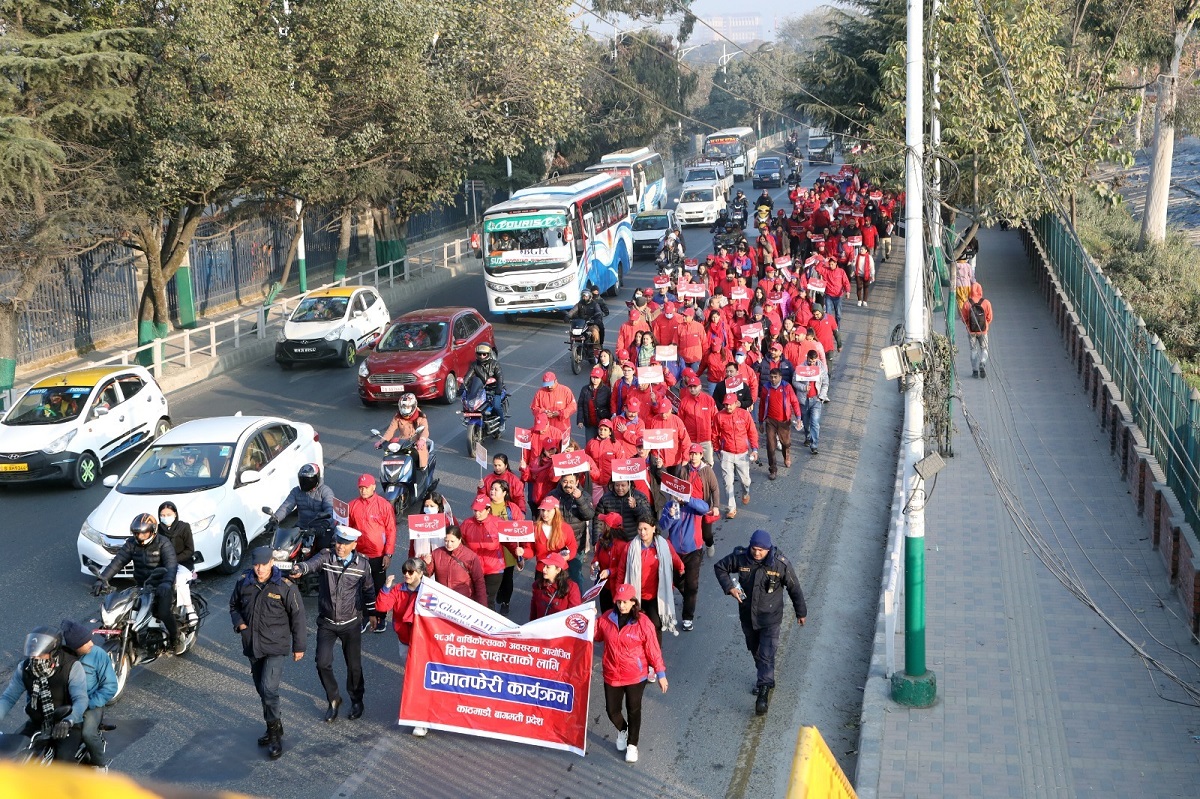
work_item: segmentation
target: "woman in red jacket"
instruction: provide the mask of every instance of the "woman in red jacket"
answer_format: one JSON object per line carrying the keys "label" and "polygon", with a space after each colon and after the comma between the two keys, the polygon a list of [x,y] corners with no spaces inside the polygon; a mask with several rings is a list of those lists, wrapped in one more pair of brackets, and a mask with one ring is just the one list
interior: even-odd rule
{"label": "woman in red jacket", "polygon": [[662,692],[667,693],[668,685],[662,654],[650,620],[639,610],[635,589],[631,586],[622,584],[617,587],[614,597],[616,607],[601,616],[597,621],[595,641],[604,644],[602,671],[607,715],[617,729],[616,749],[626,753],[626,762],[637,763],[640,737],[641,703],[649,672],[653,671]]}
{"label": "woman in red jacket", "polygon": [[[638,537],[629,542],[625,559],[616,563],[615,576],[619,584],[632,584],[637,591],[640,607],[653,624],[660,646],[663,629],[677,635],[673,594],[674,577],[684,575],[684,564],[667,538],[659,535],[654,518],[642,518],[637,521]],[[671,579],[663,580],[662,574],[669,574]]]}
{"label": "woman in red jacket", "polygon": [[376,610],[384,614],[393,612],[393,627],[398,637],[400,660],[402,665],[406,660],[411,640],[415,612],[414,607],[420,582],[425,573],[425,561],[415,558],[409,558],[402,566],[403,581],[398,589],[393,590],[396,575],[389,575],[382,590],[378,595],[376,601]]}
{"label": "woman in red jacket", "polygon": [[[524,515],[511,492],[511,483],[501,478],[491,482],[488,493],[490,503],[489,510],[491,515],[506,521],[523,520]],[[503,576],[496,597],[498,612],[508,615],[514,585],[514,571],[518,563],[518,553],[513,545],[506,543],[503,550],[504,564]]]}
{"label": "woman in red jacket", "polygon": [[623,532],[623,518],[619,512],[611,512],[603,515],[597,515],[595,523],[598,525],[599,531],[593,554],[592,574],[595,581],[605,580],[605,587],[597,598],[597,605],[602,613],[613,608],[613,593],[619,584],[615,576],[615,564],[624,562],[629,544],[620,537]]}
{"label": "woman in red jacket", "polygon": [[452,525],[447,530],[444,545],[432,552],[426,567],[428,575],[449,589],[457,592],[482,605],[487,605],[487,593],[484,572],[480,559],[469,547],[463,546],[463,534],[459,527]]}
{"label": "woman in red jacket", "polygon": [[530,611],[530,621],[538,619],[582,604],[581,595],[577,584],[568,577],[566,560],[557,553],[551,553],[539,562],[540,577],[535,580],[532,591]]}
{"label": "woman in red jacket", "polygon": [[577,555],[578,544],[571,526],[565,523],[560,508],[560,501],[552,496],[547,496],[539,503],[532,547],[534,555],[540,565],[550,553],[558,553],[568,562]]}

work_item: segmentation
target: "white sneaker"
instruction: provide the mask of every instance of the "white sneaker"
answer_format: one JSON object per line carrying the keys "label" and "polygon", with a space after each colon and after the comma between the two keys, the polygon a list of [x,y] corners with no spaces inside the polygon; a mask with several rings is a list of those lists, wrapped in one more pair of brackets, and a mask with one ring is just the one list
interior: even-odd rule
{"label": "white sneaker", "polygon": [[627,763],[636,763],[638,760],[638,750],[636,745],[628,745],[626,750],[625,759]]}
{"label": "white sneaker", "polygon": [[862,307],[863,305],[863,301],[860,300],[856,302],[858,307]]}
{"label": "white sneaker", "polygon": [[868,303],[865,300],[862,304],[863,307],[869,307]]}
{"label": "white sneaker", "polygon": [[682,623],[682,629],[689,632],[694,630],[694,625],[692,620],[683,620]]}
{"label": "white sneaker", "polygon": [[618,731],[616,739],[616,747],[617,751],[626,751],[627,747],[628,733],[628,729],[624,730]]}
{"label": "white sneaker", "polygon": [[715,545],[707,545],[705,548],[705,552],[708,557],[715,557]]}
{"label": "white sneaker", "polygon": [[413,727],[412,734],[417,737],[424,737],[428,734],[428,729],[423,727]]}

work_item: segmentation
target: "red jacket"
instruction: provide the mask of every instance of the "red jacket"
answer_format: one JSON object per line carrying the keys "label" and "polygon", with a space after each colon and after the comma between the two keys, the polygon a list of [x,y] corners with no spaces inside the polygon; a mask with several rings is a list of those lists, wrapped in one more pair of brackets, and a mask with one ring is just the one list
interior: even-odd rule
{"label": "red jacket", "polygon": [[[573,417],[577,407],[575,397],[570,388],[558,382],[553,388],[539,388],[535,393],[531,406],[531,410],[535,416],[540,411],[546,413],[552,425],[556,425],[565,429],[573,423]],[[550,413],[557,413],[557,416],[551,416]]]}
{"label": "red jacket", "polygon": [[686,425],[678,416],[673,413],[669,416],[655,415],[650,420],[649,428],[654,429],[670,429],[675,431],[675,447],[658,451],[662,458],[664,467],[672,467],[687,460],[687,451],[691,444],[691,440]]}
{"label": "red jacket", "polygon": [[479,557],[484,575],[488,575],[503,572],[505,565],[501,544],[496,528],[500,522],[499,518],[489,515],[482,523],[472,516],[462,521],[459,526],[463,534],[463,545],[469,548]]}
{"label": "red jacket", "polygon": [[651,327],[656,344],[664,346],[677,344],[677,331],[681,321],[681,318],[678,313],[672,314],[672,318],[668,319],[664,313],[656,317],[651,323]]}
{"label": "red jacket", "polygon": [[836,348],[836,340],[833,332],[837,329],[836,319],[830,314],[825,314],[820,320],[812,319],[808,326],[815,330],[817,340],[822,346],[827,354],[831,352]]}
{"label": "red jacket", "polygon": [[595,640],[605,644],[602,660],[602,674],[604,684],[615,687],[638,684],[647,680],[648,670],[652,668],[660,678],[666,675],[664,662],[654,626],[648,616],[639,612],[635,621],[618,628],[618,615],[615,609],[602,615],[597,621]]}
{"label": "red jacket", "polygon": [[362,533],[357,545],[357,551],[369,559],[386,555],[390,556],[394,554],[396,539],[395,511],[390,503],[379,494],[374,494],[369,498],[357,497],[348,503],[348,525]]}
{"label": "red jacket", "polygon": [[595,482],[601,486],[607,487],[611,480],[611,465],[614,458],[618,459],[632,457],[632,448],[624,442],[610,436],[607,440],[594,438],[585,446],[585,453],[596,463],[597,471]]}
{"label": "red jacket", "polygon": [[681,396],[679,408],[679,415],[692,442],[699,443],[711,442],[713,437],[713,428],[718,411],[715,401],[712,396],[702,390],[698,395],[692,396],[691,392],[685,389]]}
{"label": "red jacket", "polygon": [[801,408],[794,390],[790,384],[781,382],[779,388],[773,388],[769,382],[763,385],[761,398],[760,398],[757,418],[760,423],[768,419],[776,421],[791,421],[801,416]]}
{"label": "red jacket", "polygon": [[718,451],[739,454],[758,449],[759,444],[757,428],[749,412],[741,407],[734,407],[732,412],[723,408],[716,416],[714,435],[714,449]]}
{"label": "red jacket", "polygon": [[431,554],[427,569],[428,575],[444,586],[465,596],[482,605],[487,606],[486,586],[480,558],[467,546],[463,545],[451,553],[443,547],[434,550]]}
{"label": "red jacket", "polygon": [[825,275],[826,285],[826,295],[830,297],[837,298],[846,294],[850,288],[849,278],[844,270],[839,268],[829,270]]}
{"label": "red jacket", "polygon": [[[659,578],[658,574],[659,562],[656,549],[652,547],[643,547],[641,552],[642,562],[642,585],[640,589],[639,600],[643,605],[647,602],[656,600],[659,587]],[[677,574],[682,574],[684,570],[683,562],[671,544],[667,540],[672,562],[672,570]],[[626,583],[626,558],[622,558],[615,566],[616,585]]]}
{"label": "red jacket", "polygon": [[703,356],[706,335],[703,326],[693,319],[681,323],[676,330],[676,336],[680,359],[684,362],[689,364],[699,362]]}
{"label": "red jacket", "polygon": [[502,481],[508,484],[510,500],[515,504],[522,515],[527,514],[528,510],[525,494],[525,486],[519,476],[510,469],[502,475],[497,475],[493,472],[486,475],[483,479],[483,489],[480,493],[490,497],[491,486],[498,481]]}
{"label": "red jacket", "polygon": [[633,359],[628,352],[629,347],[633,344],[637,332],[650,330],[649,324],[643,319],[639,318],[636,322],[626,322],[620,326],[615,347],[614,352],[618,361],[628,358]]}
{"label": "red jacket", "polygon": [[615,587],[619,584],[616,578],[616,563],[624,564],[627,554],[629,542],[619,538],[613,537],[611,546],[607,547],[596,545],[593,556],[593,562],[598,566],[600,571],[609,570],[609,575],[605,581],[606,587],[611,595]]}
{"label": "red jacket", "polygon": [[401,643],[407,645],[411,644],[411,639],[415,613],[414,609],[418,591],[410,590],[405,585],[395,585],[390,588],[384,588],[376,595],[376,611],[386,613],[393,610],[393,627]]}
{"label": "red jacket", "polygon": [[582,598],[578,587],[574,581],[567,580],[567,596],[558,596],[555,587],[544,579],[539,578],[533,583],[529,619],[532,621],[582,604]]}
{"label": "red jacket", "polygon": [[[533,553],[539,567],[542,560],[553,551],[560,551],[549,549],[548,537],[542,528],[541,521],[535,523],[534,540],[532,544]],[[577,556],[578,550],[578,543],[572,528],[564,521],[563,526],[563,548],[567,549],[568,553],[565,559],[569,562]]]}

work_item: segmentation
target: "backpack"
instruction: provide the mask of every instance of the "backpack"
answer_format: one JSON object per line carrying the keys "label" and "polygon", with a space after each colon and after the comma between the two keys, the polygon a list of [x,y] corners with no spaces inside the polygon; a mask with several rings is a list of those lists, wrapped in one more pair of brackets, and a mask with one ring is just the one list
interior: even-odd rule
{"label": "backpack", "polygon": [[967,319],[968,327],[968,332],[980,334],[986,332],[987,328],[986,316],[981,304],[971,300],[969,303],[969,307]]}

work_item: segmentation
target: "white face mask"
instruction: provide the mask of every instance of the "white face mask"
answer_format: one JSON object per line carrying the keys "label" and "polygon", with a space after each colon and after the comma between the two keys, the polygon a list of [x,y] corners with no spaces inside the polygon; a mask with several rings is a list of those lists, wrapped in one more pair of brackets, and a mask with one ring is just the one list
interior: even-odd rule
{"label": "white face mask", "polygon": [[166,514],[162,514],[160,517],[160,521],[164,526],[169,527],[176,521],[176,517],[174,515]]}
{"label": "white face mask", "polygon": [[738,355],[740,356],[735,356],[735,361],[740,364],[744,362],[746,360],[746,356],[742,355]]}
{"label": "white face mask", "polygon": [[424,506],[423,510],[425,514],[435,514],[439,512],[439,510],[437,506],[433,504],[428,504]]}

